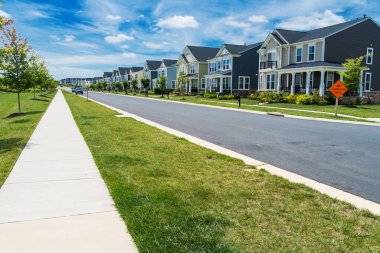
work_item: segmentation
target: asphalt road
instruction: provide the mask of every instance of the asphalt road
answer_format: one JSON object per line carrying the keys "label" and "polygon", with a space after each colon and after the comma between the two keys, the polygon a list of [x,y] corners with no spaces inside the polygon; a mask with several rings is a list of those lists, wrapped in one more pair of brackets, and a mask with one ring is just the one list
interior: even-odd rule
{"label": "asphalt road", "polygon": [[90,98],[137,115],[169,127],[186,133],[281,168],[315,180],[379,203],[380,203],[380,127],[305,120],[247,113],[195,106],[190,104],[180,104],[161,101],[90,92]]}

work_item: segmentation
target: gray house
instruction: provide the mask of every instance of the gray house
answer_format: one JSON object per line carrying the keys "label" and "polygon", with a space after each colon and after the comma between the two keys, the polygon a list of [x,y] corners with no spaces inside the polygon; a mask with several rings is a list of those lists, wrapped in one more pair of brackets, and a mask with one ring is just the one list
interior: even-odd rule
{"label": "gray house", "polygon": [[130,68],[128,67],[119,67],[118,70],[119,74],[118,79],[119,82],[127,81],[131,79],[129,77]]}
{"label": "gray house", "polygon": [[359,95],[369,96],[380,102],[380,61],[374,56],[374,52],[380,49],[380,27],[370,18],[365,17],[363,18],[354,20],[331,26],[309,31],[293,31],[281,29],[275,29],[266,39],[263,45],[258,51],[260,56],[259,85],[259,90],[288,90],[293,94],[299,92],[310,94],[313,90],[318,90],[321,96],[338,80],[344,78],[338,73],[344,71],[342,64],[349,58],[355,58],[361,56],[366,56],[364,63],[369,70],[363,71],[359,91]]}
{"label": "gray house", "polygon": [[103,77],[103,82],[104,80],[107,84],[107,86],[111,84],[112,82],[112,78],[113,72],[104,72]]}
{"label": "gray house", "polygon": [[145,62],[143,71],[144,77],[150,79],[150,89],[152,89],[154,88],[153,83],[153,79],[157,78],[158,75],[157,70],[160,66],[161,65],[161,61],[147,60]]}
{"label": "gray house", "polygon": [[163,76],[167,78],[166,89],[175,89],[176,87],[177,73],[177,65],[176,67],[177,60],[175,60],[163,59],[160,66],[157,70],[158,75],[156,79],[153,79],[153,85],[154,87],[158,85],[159,77]]}
{"label": "gray house", "polygon": [[250,91],[257,90],[258,76],[258,61],[259,57],[257,50],[262,46],[262,42],[249,45],[242,45],[224,44],[219,50],[215,57],[209,60],[208,61],[208,73],[205,77],[206,79],[206,91],[216,91],[222,93],[228,93],[232,94],[235,92],[246,96]]}
{"label": "gray house", "polygon": [[187,45],[184,49],[177,62],[177,79],[181,72],[184,72],[186,76],[189,80],[189,84],[185,87],[187,92],[193,92],[193,93],[205,90],[206,82],[205,76],[208,72],[208,65],[207,60],[214,58],[218,52],[219,48],[208,47],[196,46]]}

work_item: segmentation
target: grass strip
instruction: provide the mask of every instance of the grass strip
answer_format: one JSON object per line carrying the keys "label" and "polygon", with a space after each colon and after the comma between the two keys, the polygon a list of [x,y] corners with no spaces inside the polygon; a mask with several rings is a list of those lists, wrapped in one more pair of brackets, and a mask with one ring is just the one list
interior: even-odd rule
{"label": "grass strip", "polygon": [[65,97],[76,121],[90,149],[120,213],[141,252],[330,252],[380,252],[380,217],[365,211],[358,210],[349,204],[328,197],[303,185],[291,183],[284,179],[259,170],[247,173],[246,169],[255,169],[240,161],[196,145],[129,118],[117,118],[114,111],[64,91]]}
{"label": "grass strip", "polygon": [[17,94],[13,93],[0,93],[0,188],[6,179],[33,132],[42,116],[43,115],[55,94],[49,94],[41,96],[38,95],[34,101],[32,93],[21,93],[21,104],[22,114],[17,116],[16,112],[18,111],[17,106]]}

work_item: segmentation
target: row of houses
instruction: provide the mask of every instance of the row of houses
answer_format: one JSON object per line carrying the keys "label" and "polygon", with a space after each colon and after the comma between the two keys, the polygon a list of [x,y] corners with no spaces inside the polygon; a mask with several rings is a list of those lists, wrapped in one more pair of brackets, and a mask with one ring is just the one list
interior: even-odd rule
{"label": "row of houses", "polygon": [[333,83],[342,78],[342,74],[345,70],[342,65],[347,59],[365,56],[364,64],[367,68],[361,74],[360,83],[358,92],[362,96],[370,96],[380,100],[380,61],[375,56],[375,52],[380,49],[380,26],[371,18],[365,16],[362,18],[331,26],[308,31],[294,31],[282,29],[276,29],[268,35],[265,41],[247,45],[225,44],[218,48],[187,45],[177,59],[146,60],[143,67],[120,67],[112,72],[104,72],[103,77],[94,78],[92,82],[106,81],[111,86],[113,82],[137,80],[140,88],[142,78],[150,78],[150,90],[155,87],[160,76],[165,76],[167,80],[167,89],[176,89],[179,74],[183,72],[188,79],[185,89],[191,93],[216,91],[222,93],[249,93],[253,91],[279,91],[286,90],[292,94],[299,93],[309,94],[317,89],[322,97]]}

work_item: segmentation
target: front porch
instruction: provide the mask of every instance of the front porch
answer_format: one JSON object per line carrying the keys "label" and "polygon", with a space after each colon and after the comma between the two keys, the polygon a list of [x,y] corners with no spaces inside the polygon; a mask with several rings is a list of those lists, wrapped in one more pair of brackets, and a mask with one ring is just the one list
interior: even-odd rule
{"label": "front porch", "polygon": [[280,69],[276,71],[261,72],[259,79],[259,89],[263,91],[268,90],[274,90],[278,92],[283,91],[287,91],[293,95],[299,93],[311,94],[315,91],[319,91],[320,96],[324,96],[326,91],[338,80],[343,80],[342,72],[346,70],[341,66],[322,66],[324,67],[302,68],[296,68],[298,67]]}
{"label": "front porch", "polygon": [[230,93],[232,94],[232,76],[230,75],[207,75],[205,76],[206,80],[206,84],[205,91],[208,92]]}

